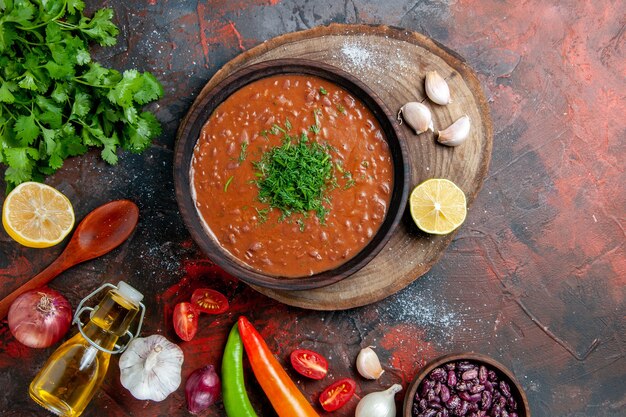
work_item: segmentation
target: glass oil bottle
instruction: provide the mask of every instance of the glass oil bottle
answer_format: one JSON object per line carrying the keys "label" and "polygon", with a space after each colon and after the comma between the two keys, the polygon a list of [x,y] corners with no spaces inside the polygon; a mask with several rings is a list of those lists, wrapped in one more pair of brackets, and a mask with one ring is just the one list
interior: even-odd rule
{"label": "glass oil bottle", "polygon": [[[145,311],[145,307],[141,302],[143,295],[125,282],[121,281],[116,288],[113,284],[105,284],[82,300],[76,311],[73,322],[77,325],[79,332],[56,350],[30,384],[29,393],[33,400],[48,410],[60,416],[75,417],[81,414],[101,384],[107,372],[111,354],[121,353],[130,341],[139,334]],[[110,288],[95,309],[82,305],[99,292]],[[128,331],[138,312],[141,312],[135,335]],[[81,314],[90,310],[89,321],[83,325],[80,320]],[[131,338],[126,344],[121,346],[116,343],[122,335]]]}

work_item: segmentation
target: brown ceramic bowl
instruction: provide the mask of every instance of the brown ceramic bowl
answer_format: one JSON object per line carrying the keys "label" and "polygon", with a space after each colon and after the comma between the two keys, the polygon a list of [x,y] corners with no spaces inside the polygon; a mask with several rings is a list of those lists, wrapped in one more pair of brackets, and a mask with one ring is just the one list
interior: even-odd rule
{"label": "brown ceramic bowl", "polygon": [[[499,362],[492,358],[481,354],[470,352],[465,353],[451,354],[440,357],[429,363],[417,374],[407,389],[406,396],[404,400],[402,417],[413,417],[412,410],[416,393],[421,384],[426,378],[435,368],[442,367],[449,363],[453,362],[468,361],[480,365],[484,365],[489,369],[494,370],[499,380],[506,381],[510,388],[511,395],[517,401],[518,417],[530,417],[530,409],[526,395],[520,384],[515,378],[512,372]],[[472,414],[468,413],[465,415],[469,416]],[[491,416],[491,414],[486,415]]]}
{"label": "brown ceramic bowl", "polygon": [[[174,157],[174,177],[177,201],[185,224],[193,238],[210,259],[231,274],[250,284],[282,290],[302,290],[316,288],[335,283],[359,270],[378,254],[388,240],[401,219],[406,205],[409,183],[409,174],[410,170],[404,137],[395,120],[395,112],[391,112],[383,102],[362,82],[353,76],[337,68],[319,62],[299,59],[281,59],[255,64],[240,70],[224,79],[206,94],[199,96],[178,131]],[[336,268],[309,276],[294,278],[288,278],[264,274],[247,266],[227,252],[218,242],[205,231],[195,207],[191,192],[190,175],[190,165],[193,151],[203,125],[219,104],[236,91],[250,83],[266,77],[279,74],[302,74],[315,76],[330,81],[346,90],[361,101],[373,113],[380,125],[390,149],[394,170],[394,184],[387,214],[378,231],[369,243],[355,256]]]}

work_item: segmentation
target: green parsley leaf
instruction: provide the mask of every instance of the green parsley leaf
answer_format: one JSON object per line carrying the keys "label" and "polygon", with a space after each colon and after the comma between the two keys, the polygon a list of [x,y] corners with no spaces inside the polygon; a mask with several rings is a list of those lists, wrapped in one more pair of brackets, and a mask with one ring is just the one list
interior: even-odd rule
{"label": "green parsley leaf", "polygon": [[88,63],[91,62],[91,57],[88,51],[84,50],[86,49],[79,48],[77,51],[76,56],[76,60],[78,64],[83,65]]}
{"label": "green parsley leaf", "polygon": [[12,90],[11,85],[16,86],[14,87],[18,86],[15,83],[11,82],[3,82],[1,86],[0,87],[0,102],[9,103],[9,104],[14,102],[15,98],[11,91]]}
{"label": "green parsley leaf", "polygon": [[91,108],[90,98],[89,95],[81,92],[77,92],[74,98],[74,102],[72,106],[72,117],[76,116],[79,118],[81,118],[88,114]]}
{"label": "green parsley leaf", "polygon": [[322,95],[327,95],[328,93],[328,92],[324,87],[320,87],[319,92]]}
{"label": "green parsley leaf", "polygon": [[66,5],[68,12],[68,13],[73,14],[77,12],[83,11],[83,10],[85,6],[84,2],[81,0],[67,0]]}
{"label": "green parsley leaf", "polygon": [[36,83],[35,78],[31,72],[27,70],[24,74],[22,79],[18,84],[21,88],[28,89],[28,90],[37,91],[38,88]]}
{"label": "green parsley leaf", "polygon": [[163,96],[163,89],[161,85],[155,77],[151,73],[143,72],[140,77],[142,82],[140,85],[138,90],[134,93],[133,98],[137,103],[142,105],[160,98]]}
{"label": "green parsley leaf", "polygon": [[0,22],[0,54],[6,50],[10,50],[16,38],[16,34],[13,28],[7,24]]}
{"label": "green parsley leaf", "polygon": [[30,1],[26,0],[16,0],[13,6],[13,10],[12,10],[3,18],[7,22],[14,22],[20,25],[24,26],[28,26],[32,23],[30,21],[33,17],[36,11],[35,7]]}
{"label": "green parsley leaf", "polygon": [[92,20],[84,19],[84,18],[80,20],[79,27],[83,33],[103,46],[110,46],[115,45],[117,36],[119,32],[118,28],[112,22],[113,14],[113,10],[109,8],[97,10]]}
{"label": "green parsley leaf", "polygon": [[30,114],[30,116],[21,116],[16,119],[14,127],[16,134],[17,138],[21,144],[26,145],[31,145],[34,141],[40,134],[40,129],[36,122],[33,114]]}

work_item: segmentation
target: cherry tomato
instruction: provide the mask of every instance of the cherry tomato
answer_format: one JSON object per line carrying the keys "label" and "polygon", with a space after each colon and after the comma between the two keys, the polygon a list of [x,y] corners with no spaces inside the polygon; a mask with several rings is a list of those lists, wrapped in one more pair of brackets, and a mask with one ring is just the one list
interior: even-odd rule
{"label": "cherry tomato", "polygon": [[325,358],[319,354],[313,351],[304,349],[295,349],[290,356],[291,364],[296,371],[302,375],[317,380],[321,379],[328,373],[328,364]]}
{"label": "cherry tomato", "polygon": [[320,395],[319,400],[323,409],[330,412],[338,409],[347,403],[348,401],[354,394],[356,387],[355,381],[349,378],[345,378],[334,383],[325,389]]}
{"label": "cherry tomato", "polygon": [[182,340],[187,341],[192,340],[196,333],[198,328],[198,312],[190,302],[181,302],[175,306],[173,314],[173,321],[175,332]]}
{"label": "cherry tomato", "polygon": [[229,306],[227,298],[219,292],[211,289],[201,288],[194,291],[191,298],[191,302],[198,311],[210,314],[219,314],[228,310]]}

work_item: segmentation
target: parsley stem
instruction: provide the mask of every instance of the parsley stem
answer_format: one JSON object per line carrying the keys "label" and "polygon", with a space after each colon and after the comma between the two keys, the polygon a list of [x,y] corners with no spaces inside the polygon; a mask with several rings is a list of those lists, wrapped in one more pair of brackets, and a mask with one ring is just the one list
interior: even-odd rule
{"label": "parsley stem", "polygon": [[5,104],[2,104],[2,106],[4,109],[13,120],[16,120],[16,118],[11,111],[7,108]]}
{"label": "parsley stem", "polygon": [[77,77],[73,77],[73,80],[84,85],[85,85],[96,88],[113,88],[116,86],[98,85],[92,84],[85,81],[83,81],[79,78]]}

